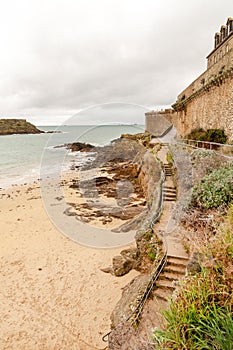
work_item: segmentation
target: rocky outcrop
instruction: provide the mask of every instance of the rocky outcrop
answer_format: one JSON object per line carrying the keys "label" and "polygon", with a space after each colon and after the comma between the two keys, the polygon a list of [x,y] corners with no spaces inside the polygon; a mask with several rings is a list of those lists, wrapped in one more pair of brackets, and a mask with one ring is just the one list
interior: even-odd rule
{"label": "rocky outcrop", "polygon": [[71,144],[67,144],[66,147],[66,148],[71,149],[72,152],[78,152],[76,151],[85,152],[89,152],[95,147],[92,145],[87,143],[75,142]]}
{"label": "rocky outcrop", "polygon": [[156,158],[150,151],[147,151],[144,155],[144,157],[137,160],[138,165],[139,169],[138,179],[144,191],[144,193],[148,201],[152,201],[152,196],[153,198],[154,191],[157,186],[161,176],[161,169],[159,161]]}
{"label": "rocky outcrop", "polygon": [[[160,206],[161,183],[163,176],[161,165],[157,159],[150,151],[146,151],[143,156],[140,153],[135,159],[137,178],[143,190],[145,198],[147,199],[147,206],[146,215],[138,217],[140,220],[137,225],[138,230],[135,237],[136,245],[136,253],[133,254],[133,263],[131,259],[125,259],[121,251],[121,256],[114,257],[113,262],[114,267],[113,271],[118,277],[119,273],[118,270],[120,270],[120,275],[126,274],[132,269],[136,269],[144,273],[149,271],[152,265],[160,255],[161,249],[161,242],[149,227]],[[135,252],[133,248],[132,253]]]}
{"label": "rocky outcrop", "polygon": [[28,122],[24,119],[0,119],[0,135],[22,134],[35,134],[44,133],[44,131],[42,131],[37,128],[32,124]]}
{"label": "rocky outcrop", "polygon": [[72,143],[65,144],[54,146],[54,148],[61,148],[65,147],[67,149],[71,150],[73,152],[91,152],[94,148],[95,150],[95,146],[87,143],[79,142],[76,142]]}
{"label": "rocky outcrop", "polygon": [[110,224],[112,232],[125,232],[138,229],[143,219],[147,212],[146,200],[140,183],[138,179],[138,175],[140,168],[134,158],[139,154],[143,157],[146,151],[142,145],[132,140],[115,140],[112,144],[101,147],[95,147],[82,143],[78,143],[79,151],[86,149],[91,146],[90,150],[94,155],[91,161],[80,167],[75,165],[74,170],[78,170],[76,178],[73,178],[70,188],[78,190],[81,197],[85,198],[85,203],[69,203],[71,207],[69,211],[65,211],[66,215],[75,215],[77,220],[87,223],[92,223],[97,222],[106,227]]}
{"label": "rocky outcrop", "polygon": [[143,132],[145,133],[129,134],[123,134],[121,135],[121,139],[133,140],[138,142],[142,144],[143,146],[148,147],[150,143],[151,139],[151,134],[148,132]]}
{"label": "rocky outcrop", "polygon": [[194,252],[192,256],[191,256],[187,265],[187,271],[188,273],[193,275],[197,274],[201,272],[201,266],[203,263],[204,259],[204,255],[202,253],[198,252]]}
{"label": "rocky outcrop", "polygon": [[149,280],[150,276],[145,274],[142,274],[133,279],[130,283],[123,288],[122,297],[120,301],[117,304],[111,316],[111,324],[113,328],[116,327],[122,322],[126,321],[127,317],[131,314],[133,309],[137,306],[137,302],[141,295],[142,295]]}

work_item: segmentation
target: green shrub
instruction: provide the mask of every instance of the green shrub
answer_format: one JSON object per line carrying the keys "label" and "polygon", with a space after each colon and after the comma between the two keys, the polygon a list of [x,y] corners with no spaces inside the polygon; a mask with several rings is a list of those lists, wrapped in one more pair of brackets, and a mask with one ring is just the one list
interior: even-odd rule
{"label": "green shrub", "polygon": [[205,141],[212,142],[221,143],[223,144],[227,142],[227,137],[224,130],[220,129],[207,129],[206,132],[203,128],[199,128],[191,131],[192,132],[185,137],[188,139],[190,139],[200,141]]}
{"label": "green shrub", "polygon": [[223,165],[220,169],[214,170],[209,174],[204,177],[198,185],[194,187],[193,192],[193,199],[192,201],[193,205],[197,205],[208,209],[211,208],[215,208],[225,206],[229,204],[233,199],[233,162],[228,162]]}
{"label": "green shrub", "polygon": [[212,142],[221,143],[223,144],[227,142],[227,136],[225,134],[224,130],[220,129],[208,129],[207,132],[207,141]]}
{"label": "green shrub", "polygon": [[156,256],[156,253],[151,251],[147,252],[147,255],[152,261],[155,260]]}
{"label": "green shrub", "polygon": [[190,132],[185,138],[190,139],[204,141],[206,137],[206,132],[201,128],[197,128],[199,129],[195,129]]}

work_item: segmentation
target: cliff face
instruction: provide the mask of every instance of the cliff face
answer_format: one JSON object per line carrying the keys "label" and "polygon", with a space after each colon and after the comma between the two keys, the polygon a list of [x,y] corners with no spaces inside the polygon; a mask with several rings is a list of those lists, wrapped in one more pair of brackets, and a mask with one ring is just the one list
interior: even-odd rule
{"label": "cliff face", "polygon": [[28,122],[24,119],[0,119],[0,135],[22,134],[35,134],[42,133],[44,132],[38,129],[32,124]]}

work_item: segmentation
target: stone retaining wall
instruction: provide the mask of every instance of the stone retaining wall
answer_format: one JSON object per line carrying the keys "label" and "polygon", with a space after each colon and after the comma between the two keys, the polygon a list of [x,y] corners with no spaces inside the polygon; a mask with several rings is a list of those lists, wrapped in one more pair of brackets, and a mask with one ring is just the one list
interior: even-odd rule
{"label": "stone retaining wall", "polygon": [[186,135],[196,128],[211,129],[224,129],[229,141],[233,141],[233,69],[225,74],[221,74],[205,86],[185,100],[177,102],[173,107],[176,111],[169,116],[171,116],[170,120],[174,125],[179,133],[182,137]]}

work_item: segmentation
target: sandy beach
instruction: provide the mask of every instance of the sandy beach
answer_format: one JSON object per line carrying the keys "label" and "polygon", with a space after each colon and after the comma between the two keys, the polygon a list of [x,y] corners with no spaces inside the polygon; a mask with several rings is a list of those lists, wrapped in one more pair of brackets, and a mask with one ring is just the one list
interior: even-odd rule
{"label": "sandy beach", "polygon": [[110,330],[110,314],[121,295],[121,290],[138,272],[132,271],[127,275],[120,278],[104,273],[100,269],[110,265],[113,256],[118,254],[123,248],[107,249],[96,249],[83,246],[76,243],[62,235],[51,222],[43,206],[39,182],[32,185],[15,186],[8,190],[0,189],[0,215],[1,225],[0,258],[1,271],[0,284],[0,304],[1,312],[0,335],[0,350],[26,350],[56,350],[72,350],[107,349],[107,344],[102,342],[102,336]]}

